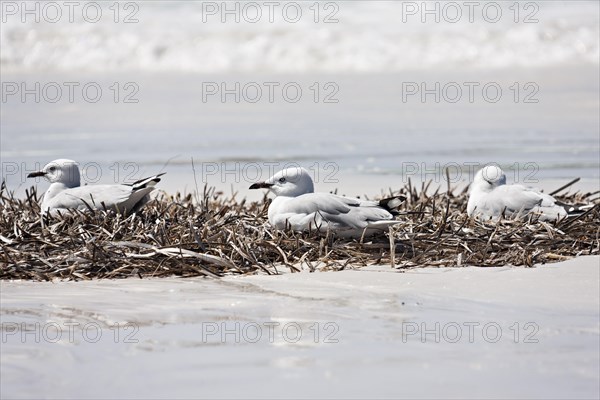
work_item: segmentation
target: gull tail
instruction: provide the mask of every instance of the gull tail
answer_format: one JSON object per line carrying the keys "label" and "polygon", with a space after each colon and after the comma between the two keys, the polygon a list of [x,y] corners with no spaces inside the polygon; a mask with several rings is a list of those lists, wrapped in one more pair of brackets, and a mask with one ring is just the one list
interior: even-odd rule
{"label": "gull tail", "polygon": [[583,214],[596,206],[593,204],[576,204],[574,205],[557,202],[557,205],[563,208],[566,212],[568,217],[578,216]]}
{"label": "gull tail", "polygon": [[164,175],[166,173],[162,173],[146,178],[137,181],[129,185],[133,187],[133,191],[141,190],[141,189],[153,187],[159,182],[161,181],[160,176]]}
{"label": "gull tail", "polygon": [[129,209],[124,209],[123,212],[125,214],[135,213],[151,200],[150,197],[150,193],[154,190],[154,186],[161,180],[160,177],[165,174],[163,173],[139,180],[129,185],[132,187],[130,196],[129,201],[130,202]]}
{"label": "gull tail", "polygon": [[383,199],[379,201],[378,205],[393,215],[398,215],[399,213],[398,209],[401,204],[406,200],[406,196],[393,196],[395,197],[391,197]]}

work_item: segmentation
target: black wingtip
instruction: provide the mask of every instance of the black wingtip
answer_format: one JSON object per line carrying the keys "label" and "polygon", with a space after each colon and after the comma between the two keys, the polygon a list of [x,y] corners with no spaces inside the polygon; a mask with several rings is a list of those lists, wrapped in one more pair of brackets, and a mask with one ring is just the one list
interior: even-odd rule
{"label": "black wingtip", "polygon": [[391,197],[383,199],[379,201],[379,206],[392,213],[397,212],[398,209],[403,203],[406,199],[406,197],[402,195],[398,195],[398,196]]}
{"label": "black wingtip", "polygon": [[154,176],[141,179],[129,185],[130,186],[134,187],[134,189],[142,189],[146,187],[150,183],[158,183],[161,181],[160,177],[164,175],[165,175],[165,173],[161,173]]}
{"label": "black wingtip", "polygon": [[568,216],[570,217],[577,216],[581,215],[587,212],[591,209],[595,207],[595,205],[593,204],[584,204],[586,205],[578,204],[573,205],[565,204],[560,204],[565,210],[566,211]]}

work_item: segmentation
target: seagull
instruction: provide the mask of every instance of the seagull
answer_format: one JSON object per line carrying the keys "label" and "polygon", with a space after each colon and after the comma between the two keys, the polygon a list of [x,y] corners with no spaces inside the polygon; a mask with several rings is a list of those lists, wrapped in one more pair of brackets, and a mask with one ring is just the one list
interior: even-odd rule
{"label": "seagull", "polygon": [[506,176],[499,166],[489,165],[478,171],[471,186],[467,208],[467,212],[469,216],[485,220],[495,220],[503,215],[510,218],[517,218],[528,215],[534,215],[543,221],[549,221],[563,219],[569,216],[579,215],[591,206],[572,206],[560,202],[550,195],[541,192],[535,189],[516,184],[506,184]]}
{"label": "seagull", "polygon": [[80,171],[76,162],[68,159],[57,159],[44,166],[42,170],[28,174],[27,178],[43,177],[51,183],[42,200],[41,209],[42,214],[49,214],[53,216],[67,213],[71,210],[110,210],[124,214],[135,212],[150,200],[148,194],[154,190],[154,185],[160,181],[160,174],[137,181],[131,184],[95,185],[80,186]]}
{"label": "seagull", "polygon": [[350,198],[327,193],[315,193],[312,179],[306,168],[286,168],[265,181],[253,184],[249,189],[257,189],[264,188],[274,193],[276,197],[269,206],[268,217],[270,224],[276,229],[285,229],[289,227],[295,231],[307,231],[316,230],[322,232],[330,230],[340,236],[349,237],[359,237],[363,235],[370,235],[386,230],[391,226],[401,222],[393,218],[398,214],[396,210],[405,199],[402,195],[377,201],[368,201]]}

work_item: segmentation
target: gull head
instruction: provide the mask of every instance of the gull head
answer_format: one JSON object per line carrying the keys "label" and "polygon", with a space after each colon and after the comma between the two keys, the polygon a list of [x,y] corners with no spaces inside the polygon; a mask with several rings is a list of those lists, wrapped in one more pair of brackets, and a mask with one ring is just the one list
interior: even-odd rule
{"label": "gull head", "polygon": [[484,191],[490,191],[499,186],[506,184],[506,176],[500,167],[494,165],[490,165],[483,168],[476,173],[472,186],[472,189],[478,189]]}
{"label": "gull head", "polygon": [[263,182],[256,183],[250,186],[250,189],[256,189],[265,188],[270,190],[277,196],[296,197],[308,193],[314,192],[314,187],[312,179],[310,175],[306,169],[298,167],[293,167],[282,170]]}
{"label": "gull head", "polygon": [[67,159],[58,159],[48,163],[48,164],[44,166],[42,170],[28,174],[27,178],[42,176],[51,183],[61,183],[70,188],[80,186],[80,174],[78,165],[75,161]]}

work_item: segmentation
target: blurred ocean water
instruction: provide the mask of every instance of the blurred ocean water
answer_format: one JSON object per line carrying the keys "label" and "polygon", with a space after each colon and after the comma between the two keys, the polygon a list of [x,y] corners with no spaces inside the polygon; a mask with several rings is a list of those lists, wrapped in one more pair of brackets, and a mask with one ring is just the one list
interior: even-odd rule
{"label": "blurred ocean water", "polygon": [[103,71],[107,70],[213,72],[391,72],[409,69],[535,67],[580,63],[599,65],[599,32],[598,1],[474,2],[410,1],[254,2],[152,1],[128,2],[99,2],[100,10],[78,2],[72,7],[44,8],[44,2],[15,2],[17,9],[3,6],[0,61],[4,72],[49,70],[72,71]]}

